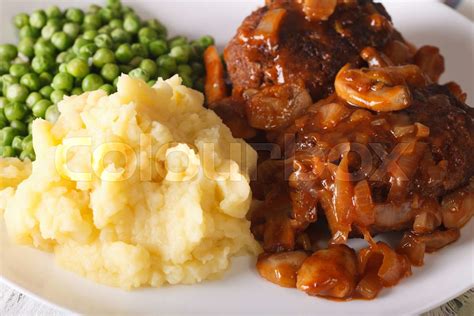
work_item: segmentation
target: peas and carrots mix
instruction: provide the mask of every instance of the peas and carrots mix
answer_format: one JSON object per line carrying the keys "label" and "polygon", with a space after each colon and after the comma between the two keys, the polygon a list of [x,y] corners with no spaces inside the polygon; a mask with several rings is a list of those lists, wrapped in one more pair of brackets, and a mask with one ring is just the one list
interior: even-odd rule
{"label": "peas and carrots mix", "polygon": [[65,96],[76,95],[101,88],[109,94],[116,92],[117,78],[123,73],[143,80],[153,85],[159,77],[166,79],[177,73],[181,76],[185,85],[203,91],[205,73],[202,58],[204,50],[215,42],[211,36],[204,36],[197,40],[191,41],[182,36],[168,38],[166,27],[155,19],[143,20],[129,7],[123,6],[119,0],[107,0],[106,6],[91,5],[86,11],[76,8],[62,10],[55,6],[29,14],[21,13],[14,17],[13,22],[19,32],[19,45],[7,44],[0,44],[0,157],[18,157],[22,159],[35,160],[31,131],[33,119],[41,118],[54,122],[59,115],[57,104]]}

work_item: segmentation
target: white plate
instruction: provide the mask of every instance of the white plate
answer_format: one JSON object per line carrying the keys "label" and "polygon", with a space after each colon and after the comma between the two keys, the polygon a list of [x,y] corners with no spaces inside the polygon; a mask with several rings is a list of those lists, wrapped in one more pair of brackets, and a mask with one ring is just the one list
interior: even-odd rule
{"label": "white plate", "polygon": [[[95,284],[57,267],[51,255],[28,248],[10,245],[4,233],[3,223],[0,233],[0,275],[4,282],[25,292],[48,304],[78,313],[99,314],[216,314],[298,314],[324,315],[345,314],[417,314],[436,307],[474,286],[474,220],[462,230],[462,237],[458,242],[435,254],[429,255],[423,268],[414,270],[414,275],[392,289],[385,289],[375,301],[356,301],[341,303],[310,297],[296,290],[284,289],[263,280],[258,276],[254,268],[254,258],[239,258],[234,261],[233,268],[225,275],[224,279],[193,286],[175,286],[158,289],[144,289],[128,292]],[[387,9],[393,17],[396,26],[409,40],[418,45],[430,43],[440,47],[447,61],[447,71],[442,81],[455,80],[469,93],[471,104],[474,96],[473,70],[474,66],[474,27],[472,23],[445,6],[435,2],[406,0],[387,3]],[[129,1],[144,16],[154,16],[162,20],[173,33],[183,34],[193,37],[209,33],[215,36],[221,47],[233,36],[242,19],[264,1],[150,1]],[[76,5],[82,7],[100,0],[66,1],[0,0],[0,19],[1,23],[0,42],[16,41],[13,28],[9,23],[14,14],[23,11],[28,11],[54,3],[64,6]]]}

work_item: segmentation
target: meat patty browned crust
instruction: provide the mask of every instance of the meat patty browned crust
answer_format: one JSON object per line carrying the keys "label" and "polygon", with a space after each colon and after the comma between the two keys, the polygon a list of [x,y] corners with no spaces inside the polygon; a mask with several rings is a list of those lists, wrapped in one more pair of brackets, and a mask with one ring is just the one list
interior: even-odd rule
{"label": "meat patty browned crust", "polygon": [[[442,85],[437,83],[444,70],[444,60],[435,46],[425,46],[418,49],[405,41],[392,25],[390,17],[383,6],[370,0],[267,0],[266,6],[257,10],[244,20],[236,35],[226,47],[224,54],[233,95],[227,96],[228,89],[223,78],[224,68],[215,49],[207,51],[206,65],[208,76],[206,83],[209,106],[219,114],[236,137],[272,141],[283,155],[277,159],[268,159],[268,155],[259,155],[258,178],[253,184],[254,197],[263,201],[250,215],[253,235],[262,243],[265,253],[258,258],[257,269],[263,278],[285,287],[296,287],[308,294],[341,299],[356,298],[372,299],[385,287],[396,285],[403,278],[411,274],[411,265],[422,266],[424,254],[438,250],[459,238],[461,228],[474,214],[474,110],[465,104],[466,96],[455,82]],[[404,235],[397,247],[374,241],[372,235],[388,231],[405,231]],[[363,236],[370,246],[356,252],[345,245],[349,238]],[[321,221],[331,230],[328,249],[321,248]]]}

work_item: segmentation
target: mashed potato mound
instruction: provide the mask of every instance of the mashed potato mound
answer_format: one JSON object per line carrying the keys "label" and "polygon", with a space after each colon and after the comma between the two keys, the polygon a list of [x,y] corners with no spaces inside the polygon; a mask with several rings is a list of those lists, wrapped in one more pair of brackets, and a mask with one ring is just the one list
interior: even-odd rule
{"label": "mashed potato mound", "polygon": [[177,76],[165,81],[159,80],[152,89],[141,81],[122,76],[118,83],[118,92],[108,97],[102,90],[67,98],[58,104],[61,115],[55,125],[43,120],[36,120],[33,125],[34,144],[37,160],[33,163],[31,175],[19,184],[13,181],[4,185],[4,179],[17,174],[22,179],[29,175],[28,166],[11,161],[0,163],[0,175],[4,192],[9,191],[4,215],[8,232],[15,242],[54,252],[58,263],[62,266],[98,282],[127,289],[142,286],[156,286],[181,283],[190,284],[218,276],[228,268],[232,256],[245,253],[257,254],[260,249],[250,233],[250,224],[245,217],[251,202],[249,175],[256,166],[256,152],[242,140],[233,138],[230,131],[213,111],[203,108],[203,95],[185,87]]}

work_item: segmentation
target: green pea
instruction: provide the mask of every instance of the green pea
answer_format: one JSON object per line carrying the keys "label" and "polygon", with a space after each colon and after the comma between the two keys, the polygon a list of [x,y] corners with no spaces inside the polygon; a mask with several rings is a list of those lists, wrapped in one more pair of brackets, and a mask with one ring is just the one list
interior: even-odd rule
{"label": "green pea", "polygon": [[140,29],[141,24],[139,18],[136,16],[132,14],[128,14],[125,18],[123,24],[123,26],[124,30],[132,34],[136,34]]}
{"label": "green pea", "polygon": [[55,32],[51,38],[51,42],[58,50],[63,51],[70,47],[71,46],[73,41],[72,40],[66,33],[62,32]]}
{"label": "green pea", "polygon": [[18,52],[25,56],[29,58],[32,58],[34,55],[34,43],[35,43],[34,39],[30,37],[26,37],[21,39],[18,45]]}
{"label": "green pea", "polygon": [[70,74],[66,72],[59,72],[53,79],[53,81],[51,85],[53,89],[58,90],[68,91],[72,90],[74,82],[74,77]]}
{"label": "green pea", "polygon": [[50,7],[46,9],[46,13],[47,17],[51,19],[52,18],[60,18],[62,17],[62,13],[58,6],[51,6]]}
{"label": "green pea", "polygon": [[155,19],[151,19],[146,21],[146,25],[151,28],[155,30],[158,34],[160,36],[164,38],[166,38],[168,33],[167,28],[159,21]]}
{"label": "green pea", "polygon": [[39,90],[40,93],[44,98],[49,99],[51,94],[54,90],[51,86],[45,86]]}
{"label": "green pea", "polygon": [[151,42],[158,39],[159,37],[157,32],[153,29],[149,27],[144,27],[139,30],[138,35],[139,42],[142,44],[147,45]]}
{"label": "green pea", "polygon": [[130,45],[128,44],[121,44],[117,49],[115,53],[115,56],[117,60],[121,63],[127,63],[133,58],[133,54],[134,55]]}
{"label": "green pea", "polygon": [[134,9],[128,6],[122,6],[122,13],[124,16],[129,14],[133,14],[135,13]]}
{"label": "green pea", "polygon": [[130,62],[129,65],[135,68],[139,67],[144,58],[140,56],[138,56],[134,57]]}
{"label": "green pea", "polygon": [[120,11],[109,8],[102,8],[99,12],[99,13],[101,17],[104,22],[108,23],[115,18],[119,18],[120,16]]}
{"label": "green pea", "polygon": [[10,66],[9,72],[12,76],[19,77],[20,77],[29,72],[30,68],[28,64],[24,63],[20,63],[22,64],[14,64]]}
{"label": "green pea", "polygon": [[115,28],[111,33],[112,40],[116,43],[126,43],[131,41],[132,40],[131,35],[127,32],[120,28]]}
{"label": "green pea", "polygon": [[40,29],[46,25],[47,19],[46,13],[42,10],[37,10],[30,15],[29,22],[31,26],[36,28]]}
{"label": "green pea", "polygon": [[177,73],[181,76],[183,75],[192,76],[193,72],[193,70],[190,65],[184,64],[182,65],[178,65],[177,69]]}
{"label": "green pea", "polygon": [[53,104],[48,100],[44,100],[44,99],[38,102],[33,106],[32,111],[33,115],[38,118],[45,118],[46,113],[47,109]]}
{"label": "green pea", "polygon": [[14,45],[10,44],[3,44],[1,45],[0,46],[0,59],[7,60],[5,61],[10,61],[17,57],[18,51],[16,47]]}
{"label": "green pea", "polygon": [[120,71],[119,66],[115,65],[117,64],[108,63],[103,66],[101,70],[101,76],[106,80],[110,82],[112,82],[120,75]]}
{"label": "green pea", "polygon": [[20,84],[13,84],[8,87],[7,90],[6,96],[9,101],[14,102],[25,102],[27,97],[29,93],[27,88],[24,86]]}
{"label": "green pea", "polygon": [[53,123],[55,123],[59,117],[60,115],[60,113],[57,106],[55,105],[53,105],[48,108],[45,114],[45,119],[50,122]]}
{"label": "green pea", "polygon": [[188,45],[184,46],[177,46],[172,48],[169,54],[169,56],[170,56],[176,59],[177,63],[182,64],[184,64],[188,62],[189,60],[190,50]]}
{"label": "green pea", "polygon": [[57,24],[47,24],[46,26],[42,28],[41,33],[42,38],[48,40],[50,40],[55,33],[61,30],[61,26]]}
{"label": "green pea", "polygon": [[26,160],[35,161],[36,157],[35,153],[33,152],[22,151],[20,155],[20,159],[22,160]]}
{"label": "green pea", "polygon": [[[5,122],[4,120],[0,120],[0,130],[4,128],[5,126],[6,128],[8,124],[5,119]],[[3,115],[3,113],[0,114],[1,115]]]}
{"label": "green pea", "polygon": [[26,100],[26,103],[27,107],[31,109],[32,108],[34,104],[43,99],[43,96],[38,92],[33,92],[32,91]]}
{"label": "green pea", "polygon": [[190,61],[197,62],[202,62],[203,58],[204,49],[200,46],[194,42],[189,46],[190,50]]}
{"label": "green pea", "polygon": [[115,55],[110,49],[104,48],[99,48],[93,57],[93,65],[99,68],[103,67],[105,64],[110,63],[114,63],[115,61]]}
{"label": "green pea", "polygon": [[55,65],[54,60],[49,56],[41,55],[39,56],[35,56],[31,62],[31,66],[34,71],[39,74],[49,71]]}
{"label": "green pea", "polygon": [[197,44],[198,42],[200,46],[205,49],[210,46],[213,45],[214,45],[215,42],[213,37],[208,35],[204,36],[203,36],[197,40]]}
{"label": "green pea", "polygon": [[129,76],[133,78],[140,79],[146,82],[150,80],[149,76],[145,71],[140,68],[137,68],[130,71]]}
{"label": "green pea", "polygon": [[149,50],[151,54],[153,57],[157,58],[160,56],[169,52],[169,50],[167,42],[164,40],[156,40],[149,43]]}
{"label": "green pea", "polygon": [[33,27],[29,25],[24,25],[20,30],[19,34],[20,38],[30,37],[33,38],[38,38],[41,34],[41,30]]}
{"label": "green pea", "polygon": [[3,116],[3,111],[5,107],[9,102],[7,98],[5,97],[0,97],[0,112]]}
{"label": "green pea", "polygon": [[113,46],[113,42],[111,37],[107,34],[100,34],[94,39],[94,43],[100,48],[110,48]]}
{"label": "green pea", "polygon": [[130,71],[134,69],[134,67],[130,65],[119,65],[120,73],[128,74]]}
{"label": "green pea", "polygon": [[92,14],[97,13],[100,11],[101,7],[97,5],[93,4],[92,3],[89,7],[88,12]]}
{"label": "green pea", "polygon": [[41,88],[41,84],[39,76],[35,73],[27,73],[23,75],[20,80],[20,84],[26,87],[31,91],[37,91]]}
{"label": "green pea", "polygon": [[98,36],[98,32],[95,30],[87,30],[89,31],[85,31],[82,36],[83,36],[83,38],[90,41],[94,41],[94,39]]}
{"label": "green pea", "polygon": [[84,25],[90,28],[91,29],[95,30],[99,29],[102,25],[102,19],[100,15],[96,14],[87,14],[84,19]]}
{"label": "green pea", "polygon": [[108,25],[104,25],[106,26],[102,26],[98,31],[99,34],[109,34],[112,30],[110,26]]}
{"label": "green pea", "polygon": [[63,100],[65,93],[61,90],[55,90],[51,93],[50,98],[51,102],[54,104],[56,104]]}
{"label": "green pea", "polygon": [[18,120],[15,120],[10,123],[10,126],[15,129],[19,132],[19,134],[24,136],[27,135],[28,131],[27,125],[23,122]]}
{"label": "green pea", "polygon": [[144,59],[140,64],[140,68],[146,72],[150,78],[156,78],[158,71],[158,67],[154,61],[150,59]]}
{"label": "green pea", "polygon": [[8,73],[9,72],[10,64],[8,61],[4,60],[0,60],[0,75],[3,75]]}
{"label": "green pea", "polygon": [[49,41],[46,40],[42,38],[35,43],[34,48],[34,52],[36,56],[55,56],[56,50],[55,46]]}
{"label": "green pea", "polygon": [[31,123],[28,123],[28,133],[31,135],[33,131],[33,122],[29,122]]}
{"label": "green pea", "polygon": [[77,38],[80,32],[80,27],[77,23],[69,22],[63,25],[63,32],[67,34],[70,38]]}
{"label": "green pea", "polygon": [[19,79],[9,74],[8,74],[1,76],[2,86],[3,84],[2,91],[3,95],[7,96],[6,95],[7,93],[7,89],[10,85],[19,83]]}
{"label": "green pea", "polygon": [[29,25],[29,16],[25,13],[18,13],[14,18],[14,23],[17,28],[20,29],[25,26]]}
{"label": "green pea", "polygon": [[90,43],[83,46],[79,49],[79,57],[86,59],[86,60],[94,55],[98,48],[94,43]]}
{"label": "green pea", "polygon": [[58,70],[59,73],[63,73],[67,72],[67,64],[65,63],[63,63],[59,65]]}
{"label": "green pea", "polygon": [[90,70],[87,62],[82,59],[78,58],[76,58],[72,60],[67,64],[67,72],[76,78],[83,78],[88,74],[89,74]]}
{"label": "green pea", "polygon": [[193,82],[192,78],[188,75],[184,74],[181,74],[180,76],[182,80],[183,85],[184,85],[189,88],[192,88],[193,86]]}
{"label": "green pea", "polygon": [[163,68],[167,70],[170,73],[176,73],[177,69],[177,65],[176,60],[172,57],[168,55],[163,55],[159,57],[157,61],[158,66]]}
{"label": "green pea", "polygon": [[109,22],[109,26],[113,29],[117,29],[118,28],[122,29],[123,27],[123,21],[120,19],[116,19],[118,18],[114,19]]}
{"label": "green pea", "polygon": [[45,86],[50,84],[52,81],[53,77],[50,73],[46,72],[44,72],[39,75],[41,86]]}
{"label": "green pea", "polygon": [[112,94],[113,92],[114,94],[114,87],[110,84],[106,84],[102,85],[99,89],[104,90],[107,94],[108,95]]}
{"label": "green pea", "polygon": [[108,7],[116,7],[121,5],[121,0],[107,0],[106,3]]}
{"label": "green pea", "polygon": [[12,141],[12,143],[11,147],[16,150],[21,152],[23,149],[22,142],[23,144],[23,137],[21,136],[15,136]]}
{"label": "green pea", "polygon": [[146,83],[151,87],[152,87],[156,84],[156,80],[151,80]]}
{"label": "green pea", "polygon": [[80,52],[80,48],[85,45],[92,43],[92,41],[89,41],[85,39],[82,37],[78,37],[75,41],[73,45],[73,51],[77,56]]}
{"label": "green pea", "polygon": [[6,105],[4,109],[4,114],[7,120],[10,122],[17,120],[22,120],[25,116],[27,112],[27,106],[23,104],[18,102],[14,102]]}
{"label": "green pea", "polygon": [[84,18],[84,14],[82,10],[75,8],[71,8],[66,11],[66,15],[65,16],[68,21],[74,22],[80,24],[82,23]]}
{"label": "green pea", "polygon": [[69,52],[65,51],[66,52],[61,52],[61,53],[57,55],[56,59],[56,63],[61,64],[67,62],[68,62],[74,58],[74,54],[73,54]]}
{"label": "green pea", "polygon": [[139,43],[135,43],[133,44],[132,44],[131,48],[134,55],[137,56],[145,58],[149,57],[148,56],[148,50],[147,46]]}
{"label": "green pea", "polygon": [[102,77],[96,74],[89,74],[83,79],[82,84],[82,90],[85,91],[93,91],[99,89],[104,83]]}
{"label": "green pea", "polygon": [[172,48],[179,46],[187,45],[188,41],[188,40],[186,37],[182,36],[177,36],[171,39],[170,39],[169,43],[169,47]]}
{"label": "green pea", "polygon": [[0,146],[11,146],[13,140],[19,133],[18,131],[11,127],[4,127],[0,132]]}
{"label": "green pea", "polygon": [[81,87],[76,87],[71,91],[71,95],[80,95],[84,92]]}

